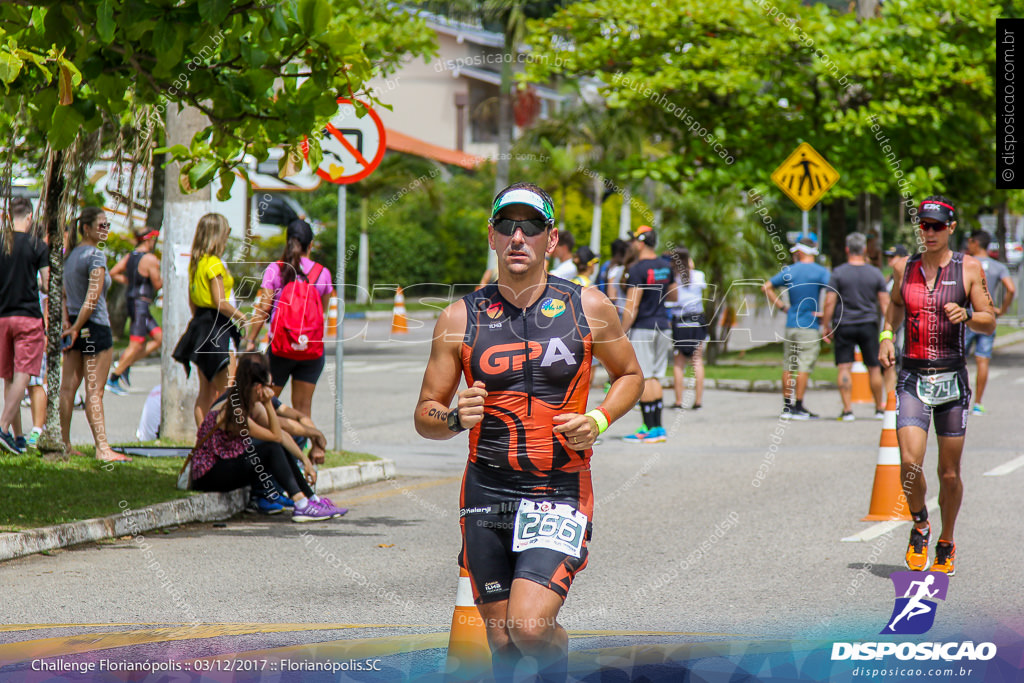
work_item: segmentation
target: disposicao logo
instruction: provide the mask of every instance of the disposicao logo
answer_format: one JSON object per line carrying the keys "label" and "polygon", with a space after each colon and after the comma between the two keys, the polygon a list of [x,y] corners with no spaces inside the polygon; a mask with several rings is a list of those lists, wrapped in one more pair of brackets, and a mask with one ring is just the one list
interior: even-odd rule
{"label": "disposicao logo", "polygon": [[[890,574],[895,589],[895,603],[892,613],[880,635],[915,635],[924,634],[933,626],[937,609],[937,600],[946,600],[949,576],[941,572],[925,572],[903,571]],[[887,656],[894,655],[900,660],[934,661],[979,660],[989,660],[995,657],[997,650],[996,645],[990,642],[976,644],[971,641],[959,642],[855,642],[833,642],[831,660],[880,660]]]}
{"label": "disposicao logo", "polygon": [[564,302],[559,300],[555,300],[551,298],[546,298],[541,304],[541,311],[543,315],[550,318],[554,318],[559,316],[565,312],[566,306]]}
{"label": "disposicao logo", "polygon": [[947,574],[940,572],[901,571],[892,573],[890,577],[894,585],[896,598],[892,614],[887,624],[880,633],[884,635],[891,634],[922,634],[927,632],[933,625],[938,604],[932,598],[945,601],[949,578]]}

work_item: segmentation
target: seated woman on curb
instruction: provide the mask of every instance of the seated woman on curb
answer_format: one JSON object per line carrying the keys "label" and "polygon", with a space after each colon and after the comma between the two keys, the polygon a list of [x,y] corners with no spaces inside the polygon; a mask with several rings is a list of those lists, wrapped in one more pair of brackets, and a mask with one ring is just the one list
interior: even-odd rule
{"label": "seated woman on curb", "polygon": [[272,481],[278,481],[294,502],[292,521],[302,522],[332,519],[337,511],[329,502],[316,496],[299,471],[293,459],[288,456],[284,448],[295,449],[294,455],[304,462],[309,483],[315,483],[316,471],[306,457],[283,432],[271,401],[273,394],[268,364],[265,357],[257,354],[246,354],[239,359],[234,382],[223,399],[213,404],[200,425],[197,435],[197,445],[192,454],[192,471],[193,489],[205,491],[228,491],[248,485],[270,497],[278,496]]}

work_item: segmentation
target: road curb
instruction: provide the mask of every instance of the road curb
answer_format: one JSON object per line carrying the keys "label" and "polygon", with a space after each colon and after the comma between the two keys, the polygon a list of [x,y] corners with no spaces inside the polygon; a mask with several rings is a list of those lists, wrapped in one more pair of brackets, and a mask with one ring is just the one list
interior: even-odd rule
{"label": "road curb", "polygon": [[[782,380],[751,380],[729,379],[705,379],[705,389],[711,389],[755,393],[782,393]],[[838,385],[829,381],[811,380],[808,383],[808,388],[814,390],[828,390],[837,389]],[[663,389],[671,389],[674,385],[672,378],[662,378],[661,382]],[[691,387],[692,378],[687,378],[686,388]]]}
{"label": "road curb", "polygon": [[[227,519],[244,510],[248,496],[248,489],[244,488],[227,493],[202,493],[185,498],[156,504],[133,510],[129,501],[120,501],[121,513],[102,518],[96,518],[18,532],[0,533],[0,562],[28,555],[105,539],[137,534],[155,529],[198,522],[207,522]],[[355,465],[325,469],[318,472],[318,490],[323,493],[341,490],[392,478],[397,474],[394,461],[385,459]]]}
{"label": "road curb", "polygon": [[1024,341],[1024,330],[1007,334],[1006,334],[1001,337],[996,337],[993,344],[993,348],[1000,348],[1016,344]]}

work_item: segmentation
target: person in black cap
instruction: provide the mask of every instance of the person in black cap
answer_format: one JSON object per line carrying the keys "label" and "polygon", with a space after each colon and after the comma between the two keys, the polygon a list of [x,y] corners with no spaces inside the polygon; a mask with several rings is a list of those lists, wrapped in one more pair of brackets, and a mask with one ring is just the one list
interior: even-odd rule
{"label": "person in black cap", "polygon": [[626,270],[623,286],[626,294],[626,302],[621,326],[627,333],[644,375],[644,389],[640,401],[644,425],[636,432],[623,438],[627,441],[652,444],[665,442],[668,436],[662,424],[663,393],[660,381],[666,374],[668,361],[673,348],[671,324],[665,303],[668,300],[676,301],[677,295],[671,262],[656,253],[657,235],[653,228],[641,225],[634,234],[632,248],[639,259]]}
{"label": "person in black cap", "polygon": [[590,287],[593,283],[591,277],[594,268],[597,264],[599,260],[589,246],[579,246],[573,256],[573,262],[577,270],[577,275],[571,279],[571,281],[584,287]]}
{"label": "person in black cap", "polygon": [[901,455],[902,485],[914,523],[905,557],[907,569],[922,572],[927,566],[930,529],[926,504],[926,485],[922,470],[930,424],[934,421],[938,442],[939,505],[941,513],[941,529],[931,570],[952,575],[955,571],[954,527],[964,492],[960,472],[971,394],[966,366],[965,329],[988,335],[996,330],[995,310],[981,265],[974,257],[950,250],[949,241],[957,225],[953,201],[935,194],[923,200],[918,220],[923,251],[895,265],[893,292],[880,339],[879,359],[883,367],[891,367],[897,358],[892,333],[901,321],[906,320],[905,344],[897,385],[897,437]]}
{"label": "person in black cap", "polygon": [[323,340],[324,326],[323,314],[334,291],[330,271],[309,258],[313,237],[312,229],[306,221],[297,218],[287,226],[287,241],[280,260],[268,265],[265,270],[252,321],[246,335],[246,350],[254,350],[264,322],[270,320],[271,345],[268,354],[275,396],[279,396],[288,380],[292,380],[292,406],[302,414],[310,417],[313,394],[325,363]]}

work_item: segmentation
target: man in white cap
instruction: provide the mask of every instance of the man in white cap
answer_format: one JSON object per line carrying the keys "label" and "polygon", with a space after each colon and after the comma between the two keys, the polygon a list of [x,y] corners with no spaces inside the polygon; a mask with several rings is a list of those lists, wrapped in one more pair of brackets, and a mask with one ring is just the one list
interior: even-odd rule
{"label": "man in white cap", "polygon": [[[829,271],[814,261],[819,252],[815,242],[809,238],[803,238],[790,250],[794,255],[794,264],[785,266],[779,273],[764,284],[763,289],[770,303],[787,313],[784,341],[783,371],[782,375],[784,406],[781,417],[787,419],[807,420],[819,417],[802,406],[809,379],[820,350],[820,342],[823,335],[820,329],[820,291],[827,286],[830,276]],[[788,289],[789,304],[784,304],[776,288]],[[796,375],[795,387],[791,377],[795,371]]]}
{"label": "man in white cap", "polygon": [[[442,441],[469,429],[469,453],[460,500],[460,524],[464,540],[459,564],[468,572],[476,604],[486,626],[495,680],[510,680],[525,657],[533,657],[541,680],[565,680],[568,635],[556,618],[576,574],[586,566],[594,500],[589,464],[598,435],[637,404],[644,377],[612,303],[597,287],[585,288],[546,273],[545,261],[559,241],[551,197],[535,184],[515,183],[496,196],[488,229],[489,246],[498,253],[498,280],[447,306],[438,319],[414,419],[419,435]],[[587,412],[592,359],[599,359],[615,379],[597,407]],[[468,388],[459,390],[463,375]]]}

